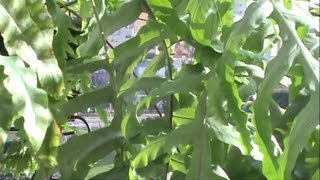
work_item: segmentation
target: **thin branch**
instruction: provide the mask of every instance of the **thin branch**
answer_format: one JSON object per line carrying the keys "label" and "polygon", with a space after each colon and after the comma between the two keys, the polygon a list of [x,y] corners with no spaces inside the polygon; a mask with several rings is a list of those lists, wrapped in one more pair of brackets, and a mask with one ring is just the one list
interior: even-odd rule
{"label": "thin branch", "polygon": [[114,49],[114,46],[107,40],[105,40],[107,45],[112,49]]}
{"label": "thin branch", "polygon": [[[163,43],[162,41],[164,47],[163,47],[164,49],[167,61],[168,72],[169,78],[171,81],[173,78],[173,72],[171,58],[168,52],[165,40],[163,40]],[[173,126],[173,105],[174,95],[172,94],[170,95],[169,104],[169,119],[170,127],[172,130]]]}
{"label": "thin branch", "polygon": [[137,18],[139,19],[137,20],[148,21],[148,19],[141,18]]}
{"label": "thin branch", "polygon": [[59,8],[64,8],[65,9],[72,14],[78,18],[82,19],[81,18],[81,16],[75,11],[71,9],[67,6],[64,6],[64,4],[59,2],[56,3],[61,7]]}
{"label": "thin branch", "polygon": [[[170,94],[169,101],[169,112],[168,116],[169,120],[169,125],[170,129],[173,129],[173,108],[174,94],[172,94],[174,93]],[[163,44],[165,53],[167,57],[166,60],[167,58],[167,64],[169,75],[169,79],[172,80],[173,78],[172,73],[173,75],[172,70],[172,65],[170,55],[169,55],[165,41],[166,40],[163,40]],[[168,161],[166,168],[166,180],[167,178],[168,180],[167,175],[169,172],[169,167],[170,165]],[[178,151],[180,150],[177,147]]]}
{"label": "thin branch", "polygon": [[[162,42],[165,53],[167,57],[167,63],[169,74],[169,79],[172,80],[172,67],[170,55],[169,55],[165,41],[163,40]],[[172,119],[173,111],[173,98],[174,98],[173,94],[170,95],[169,104],[169,119],[170,127],[172,130],[173,123]],[[151,8],[148,3],[144,0],[143,3],[147,9],[148,13],[152,19],[156,20],[156,18]]]}
{"label": "thin branch", "polygon": [[[157,105],[154,105],[154,107],[156,110],[160,118],[162,118],[162,114]],[[137,74],[134,72],[133,71],[133,75],[137,78],[138,78]],[[148,95],[149,95],[149,92],[146,90],[144,90],[145,94]]]}
{"label": "thin branch", "polygon": [[[94,15],[97,21],[97,24],[100,32],[101,38],[102,38],[104,43],[103,42],[103,46],[104,48],[106,54],[108,50],[107,45],[105,40],[106,38],[105,39],[105,34],[102,26],[100,22],[100,21],[97,9],[96,10],[96,5],[94,1],[95,0],[91,0],[91,2],[93,6]],[[106,58],[109,64],[110,64],[109,59],[106,55]]]}
{"label": "thin branch", "polygon": [[[99,18],[98,12],[96,8],[96,4],[95,4],[94,0],[91,0],[91,2],[93,6],[94,15],[96,19],[97,23],[100,33],[101,38],[103,41],[103,45],[105,52],[105,56],[107,68],[110,76],[110,84],[112,87],[114,95],[118,92],[118,88],[116,82],[116,75],[114,69],[111,64],[109,60],[109,58],[107,54],[108,48],[106,39],[104,31]],[[112,121],[111,125],[114,125],[116,129],[117,128],[120,128],[121,124],[120,118],[121,120],[122,118],[122,113],[121,102],[116,99],[114,99],[112,103],[112,107],[113,106],[115,110],[114,119],[119,120],[116,122],[117,121]]]}
{"label": "thin branch", "polygon": [[62,3],[58,2],[60,7],[60,8],[64,8],[72,5],[78,2],[76,1],[78,0],[73,0],[75,1],[65,2],[67,3]]}

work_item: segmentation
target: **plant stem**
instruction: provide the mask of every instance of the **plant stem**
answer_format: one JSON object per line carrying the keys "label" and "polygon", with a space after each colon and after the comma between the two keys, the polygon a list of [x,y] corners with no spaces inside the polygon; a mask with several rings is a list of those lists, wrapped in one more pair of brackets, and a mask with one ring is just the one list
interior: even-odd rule
{"label": "plant stem", "polygon": [[[163,40],[163,44],[165,53],[167,57],[167,63],[169,79],[171,80],[173,79],[173,75],[171,59],[169,54],[167,48],[165,40]],[[169,103],[169,110],[168,114],[169,124],[170,129],[173,129],[173,106],[174,94],[170,94],[169,100],[168,105]],[[170,164],[169,165],[169,161],[166,165],[166,175],[165,179],[168,179],[167,174],[168,176]]]}
{"label": "plant stem", "polygon": [[[107,43],[104,31],[99,18],[98,12],[96,8],[96,4],[95,4],[94,0],[91,0],[91,2],[93,6],[94,15],[97,21],[97,23],[100,33],[100,35],[103,41],[103,45],[106,55],[105,53],[105,58],[107,62],[107,70],[110,76],[110,84],[112,87],[113,91],[113,95],[116,96],[118,91],[118,87],[116,83],[116,74],[114,69],[112,65],[109,60],[107,53],[108,49],[107,45],[109,45],[110,43],[107,44]],[[122,117],[122,104],[119,99],[115,98],[111,103],[114,109],[114,118],[111,124],[111,125],[115,126],[116,129],[120,129]]]}
{"label": "plant stem", "polygon": [[[171,59],[167,49],[167,46],[165,40],[163,40],[161,44],[162,44],[164,52],[165,52],[166,57],[167,61],[167,65],[169,78],[171,81],[173,78],[173,73]],[[168,116],[169,122],[169,126],[171,130],[173,127],[173,104],[174,94],[171,94],[169,98],[169,103],[168,101],[169,109]],[[146,1],[146,0],[143,1],[143,2],[149,14],[152,19],[156,20],[155,14],[154,13],[152,9]],[[166,170],[164,179],[167,179],[167,176],[169,172],[169,168],[170,166],[169,161],[166,165]]]}
{"label": "plant stem", "polygon": [[[156,110],[160,118],[162,118],[162,114],[157,105],[154,105],[154,107]],[[134,72],[133,71],[133,75],[136,77],[134,78],[138,78],[137,74]],[[149,92],[146,90],[144,90],[145,94],[148,95],[149,95]]]}
{"label": "plant stem", "polygon": [[[163,40],[163,44],[164,48],[163,46],[166,56],[167,62],[167,66],[168,70],[169,80],[172,80],[173,78],[173,72],[171,58],[168,52],[165,40]],[[174,128],[173,127],[173,104],[174,94],[171,94],[169,98],[169,112],[168,116],[169,116],[170,129]]]}
{"label": "plant stem", "polygon": [[[154,105],[154,107],[156,110],[160,118],[162,118],[162,114],[157,105]],[[107,39],[106,41],[107,45],[112,49],[114,49],[114,47]],[[133,71],[133,75],[136,77],[134,78],[138,78],[137,74],[134,72]],[[147,95],[150,93],[146,90],[144,90],[145,94]]]}
{"label": "plant stem", "polygon": [[[93,6],[94,15],[97,21],[97,23],[100,33],[101,38],[102,38],[104,43],[103,44],[103,45],[105,52],[107,55],[108,47],[107,49],[107,44],[105,42],[105,34],[99,18],[98,12],[96,8],[96,4],[95,4],[94,0],[91,0],[91,2]],[[106,54],[106,60],[107,60],[109,65],[110,65],[110,62],[108,57]]]}

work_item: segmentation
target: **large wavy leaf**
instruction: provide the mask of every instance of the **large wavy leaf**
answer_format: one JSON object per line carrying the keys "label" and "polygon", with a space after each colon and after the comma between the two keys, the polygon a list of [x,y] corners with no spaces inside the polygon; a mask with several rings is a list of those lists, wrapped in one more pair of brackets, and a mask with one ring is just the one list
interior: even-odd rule
{"label": "large wavy leaf", "polygon": [[160,155],[167,153],[170,153],[172,148],[177,145],[182,144],[188,144],[192,142],[194,130],[193,129],[193,125],[191,122],[190,124],[183,126],[180,127],[167,134],[161,135],[157,137],[151,141],[147,143],[146,147],[135,157],[131,164],[132,167],[136,168],[143,167],[147,166],[149,161],[151,161],[155,159]]}
{"label": "large wavy leaf", "polygon": [[7,50],[11,56],[17,54],[23,61],[27,62],[30,67],[37,72],[41,85],[50,95],[57,96],[62,95],[63,85],[62,73],[58,66],[57,61],[53,53],[52,45],[53,27],[50,17],[41,0],[37,0],[32,2],[23,0],[0,0],[0,31],[4,38]]}
{"label": "large wavy leaf", "polygon": [[44,141],[45,141],[42,145],[38,155],[39,159],[43,162],[43,165],[48,167],[57,165],[57,160],[56,160],[58,148],[60,144],[61,136],[61,131],[56,122],[57,121],[52,121],[49,127],[48,128]]}
{"label": "large wavy leaf", "polygon": [[43,141],[48,127],[53,118],[52,114],[48,108],[48,100],[46,92],[41,89],[37,88],[37,77],[34,71],[29,68],[25,67],[25,64],[17,57],[12,56],[8,57],[0,56],[0,65],[5,67],[4,73],[8,76],[4,82],[5,89],[6,88],[12,96],[13,107],[11,107],[18,116],[23,116],[24,120],[24,128],[26,132],[28,139],[32,146],[34,151],[38,151]]}
{"label": "large wavy leaf", "polygon": [[191,24],[190,28],[193,38],[203,45],[211,47],[212,45],[211,43],[219,25],[220,20],[220,16],[219,16],[215,0],[190,0],[188,6],[188,10],[191,16]]}
{"label": "large wavy leaf", "polygon": [[113,127],[107,127],[90,133],[79,136],[77,138],[69,140],[69,141],[61,146],[58,152],[58,156],[59,168],[61,172],[64,179],[76,178],[77,179],[84,179],[93,163],[94,163],[101,159],[114,150],[122,143],[123,138],[120,131],[113,130]]}
{"label": "large wavy leaf", "polygon": [[[299,50],[302,57],[298,59],[302,66],[305,74],[305,83],[307,87],[310,91],[310,99],[306,106],[302,110],[296,117],[291,128],[289,136],[285,138],[284,142],[285,146],[284,152],[280,157],[278,162],[279,162],[280,167],[278,171],[278,177],[283,178],[290,178],[291,172],[295,166],[295,163],[299,153],[306,144],[311,134],[319,123],[319,62],[313,57],[311,53],[302,42],[299,37],[297,33],[287,20],[284,15],[282,6],[277,3],[273,3],[275,10],[275,17],[277,21],[279,21],[280,26],[280,30],[285,28],[288,32],[288,37],[294,41],[290,43],[295,44]],[[301,134],[301,129],[304,129],[303,134]]]}
{"label": "large wavy leaf", "polygon": [[211,153],[210,140],[208,137],[208,132],[204,123],[207,115],[207,93],[203,91],[199,97],[198,96],[199,102],[196,109],[194,125],[194,134],[198,136],[194,136],[194,147],[188,173],[187,174],[186,179],[207,179],[210,177],[214,177],[214,175],[211,169]]}
{"label": "large wavy leaf", "polygon": [[[253,31],[256,28],[270,15],[272,11],[272,7],[271,3],[264,1],[257,1],[259,2],[252,3],[247,9],[245,13],[245,14],[241,20],[233,24],[230,35],[227,42],[226,41],[225,49],[226,51],[230,51],[236,53],[239,48],[244,45],[245,42],[248,37]],[[233,42],[238,42],[236,43]]]}
{"label": "large wavy leaf", "polygon": [[275,174],[279,166],[276,160],[276,157],[274,153],[274,148],[275,146],[271,140],[272,132],[271,126],[268,113],[269,111],[269,106],[272,100],[272,93],[274,88],[278,86],[279,83],[282,78],[287,72],[291,66],[294,60],[298,54],[297,47],[292,41],[285,41],[278,53],[277,57],[274,58],[268,65],[266,69],[266,74],[264,79],[260,85],[256,100],[254,104],[254,108],[253,117],[257,131],[256,138],[261,150],[264,154],[263,167],[263,171],[266,176],[270,178],[276,178]]}
{"label": "large wavy leaf", "polygon": [[39,159],[40,168],[37,171],[35,179],[45,179],[51,176],[54,172],[54,167],[56,167],[58,162],[57,161],[58,148],[60,145],[61,135],[61,131],[56,122],[57,121],[52,121],[49,127],[48,127],[44,141],[41,147],[37,156]]}
{"label": "large wavy leaf", "polygon": [[222,169],[219,170],[223,172],[221,173],[218,171],[213,171],[212,167],[211,158],[211,151],[210,140],[208,137],[207,131],[205,129],[205,125],[202,125],[202,129],[199,132],[196,143],[195,143],[191,161],[190,163],[189,170],[187,174],[186,179],[191,179],[189,180],[198,179],[229,179],[225,172],[224,173]]}
{"label": "large wavy leaf", "polygon": [[218,120],[211,118],[210,117],[207,121],[209,126],[209,132],[213,139],[214,137],[222,142],[232,145],[236,147],[243,153],[245,151],[243,146],[240,141],[240,134],[233,126],[229,125],[225,125],[220,122]]}
{"label": "large wavy leaf", "polygon": [[60,110],[66,115],[67,115],[84,110],[84,109],[105,103],[109,102],[113,102],[114,96],[113,89],[109,86],[107,86],[84,94],[76,97],[67,102],[63,103],[62,102],[59,106]]}
{"label": "large wavy leaf", "polygon": [[218,67],[218,73],[223,80],[221,84],[225,91],[228,103],[228,107],[232,114],[233,119],[237,120],[237,129],[240,133],[242,142],[243,143],[247,153],[252,149],[250,141],[250,133],[247,127],[247,115],[241,109],[242,102],[238,91],[237,86],[234,81],[234,68],[236,55],[238,54],[238,51],[245,42],[246,39],[250,34],[262,21],[264,19],[269,16],[272,10],[272,6],[269,2],[265,1],[259,1],[251,4],[248,8],[243,18],[232,26],[232,29],[229,37],[225,45],[225,51],[220,59],[220,64]]}

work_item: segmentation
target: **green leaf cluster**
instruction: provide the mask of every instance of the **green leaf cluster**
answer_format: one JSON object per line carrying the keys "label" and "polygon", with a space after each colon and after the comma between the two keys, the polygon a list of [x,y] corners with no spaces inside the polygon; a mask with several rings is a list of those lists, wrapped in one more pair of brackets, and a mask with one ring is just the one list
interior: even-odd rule
{"label": "green leaf cluster", "polygon": [[[46,179],[58,172],[63,179],[239,179],[319,179],[319,29],[315,22],[319,15],[319,6],[306,1],[246,1],[245,13],[239,20],[235,20],[234,7],[237,1],[227,0],[133,0],[126,1],[82,0],[69,2],[50,0],[0,0],[0,34],[3,39],[0,45],[0,172],[10,172],[18,177],[24,173],[38,179]],[[62,143],[63,135],[69,115],[82,112],[89,108],[96,108],[105,126],[92,132],[80,134]],[[142,27],[129,39],[116,46],[106,38],[121,29],[129,26],[138,21]],[[175,46],[179,42],[192,52],[192,61],[182,63],[182,68],[175,68],[172,56]],[[91,74],[98,70],[107,70],[109,81],[104,87],[92,86]],[[285,106],[276,99],[275,94],[287,92],[288,100]],[[147,58],[149,63],[140,75],[136,75],[136,67]],[[156,115],[141,119],[143,114],[156,110]],[[133,101],[142,91],[146,95],[137,102]],[[108,102],[113,110],[108,112],[103,107]],[[165,70],[165,77],[157,75],[160,70]],[[257,94],[255,101],[249,100],[253,94]],[[12,127],[19,129],[13,136]],[[150,52],[156,52],[151,59]]]}

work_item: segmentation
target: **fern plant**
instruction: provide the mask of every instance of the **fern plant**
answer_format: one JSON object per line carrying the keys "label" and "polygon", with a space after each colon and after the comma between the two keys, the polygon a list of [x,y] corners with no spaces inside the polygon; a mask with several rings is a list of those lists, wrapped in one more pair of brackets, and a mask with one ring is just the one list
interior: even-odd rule
{"label": "fern plant", "polygon": [[[3,39],[0,60],[0,148],[10,139],[10,128],[14,126],[21,130],[16,134],[17,138],[5,151],[1,150],[0,167],[4,172],[10,172],[18,176],[22,173],[30,173],[34,179],[46,179],[58,171],[62,179],[272,179],[319,179],[319,30],[318,26],[319,6],[306,1],[270,0],[246,1],[247,8],[240,20],[234,19],[234,0],[137,0],[123,1],[83,0],[66,2],[53,0],[0,0],[0,32]],[[61,133],[69,116],[90,107],[95,107],[100,117],[105,123],[106,127],[78,136],[61,145]],[[145,24],[134,37],[116,47],[105,38],[118,30],[135,22],[142,12],[148,14]],[[172,47],[178,42],[183,42],[194,49],[193,63],[183,65],[181,69],[174,69],[171,55]],[[90,74],[102,68],[108,72],[109,82],[106,86],[97,88],[91,86]],[[289,104],[287,108],[280,107],[271,96],[280,86],[284,87],[289,93]],[[139,77],[134,69],[147,55],[150,48],[159,50]],[[140,118],[144,111],[154,107],[159,115],[144,120]],[[258,96],[247,112],[242,107],[254,92]],[[111,103],[114,113],[111,120],[103,108],[103,103]],[[136,104],[132,100],[140,90],[147,95]],[[161,69],[166,69],[166,77],[160,77],[157,73]],[[163,110],[158,107],[158,102],[164,102]],[[271,51],[275,53],[273,57],[266,56]]]}

